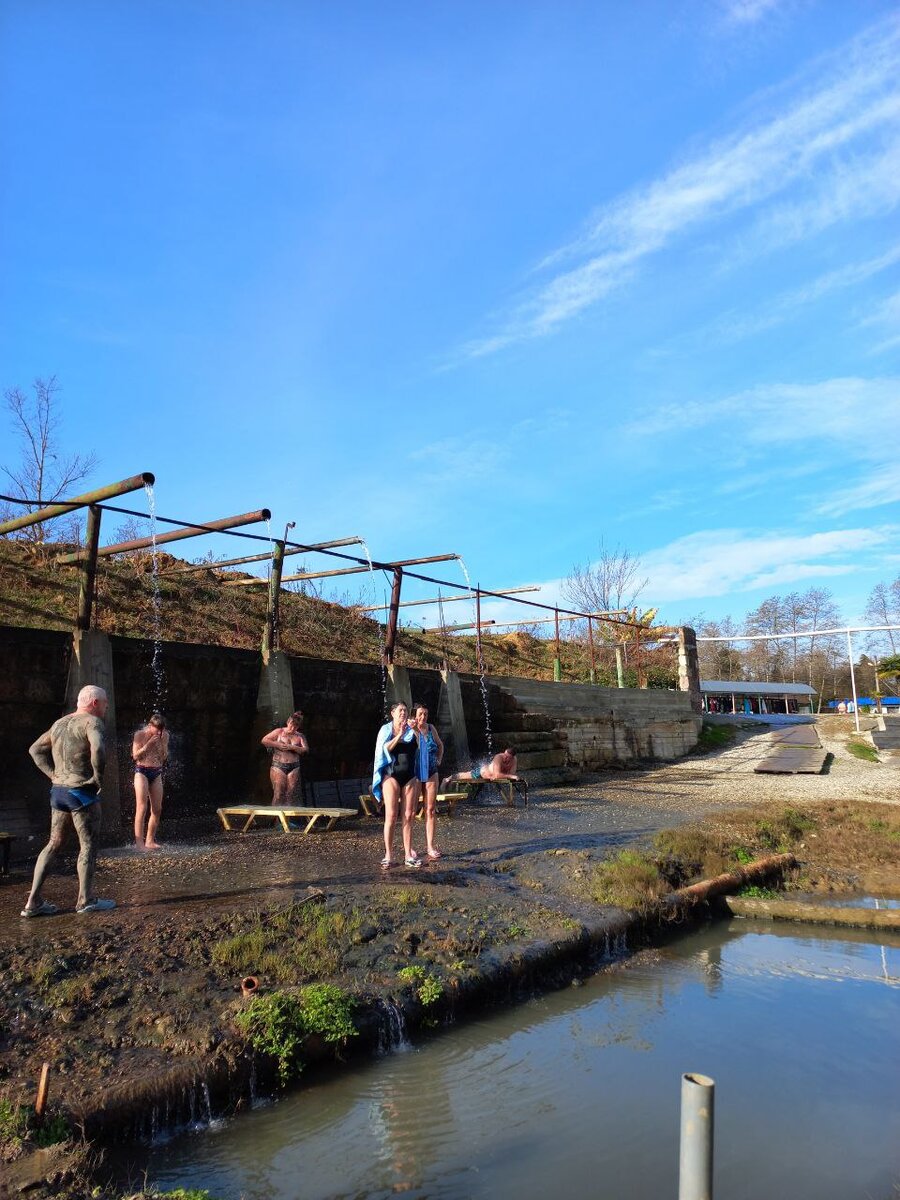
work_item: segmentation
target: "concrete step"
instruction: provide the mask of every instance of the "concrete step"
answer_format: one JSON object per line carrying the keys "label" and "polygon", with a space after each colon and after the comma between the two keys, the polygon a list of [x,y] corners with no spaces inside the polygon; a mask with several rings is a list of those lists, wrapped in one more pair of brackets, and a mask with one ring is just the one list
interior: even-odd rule
{"label": "concrete step", "polygon": [[522,753],[517,756],[517,765],[519,773],[550,768],[564,767],[566,762],[565,749],[554,749],[556,750],[541,751],[529,753]]}

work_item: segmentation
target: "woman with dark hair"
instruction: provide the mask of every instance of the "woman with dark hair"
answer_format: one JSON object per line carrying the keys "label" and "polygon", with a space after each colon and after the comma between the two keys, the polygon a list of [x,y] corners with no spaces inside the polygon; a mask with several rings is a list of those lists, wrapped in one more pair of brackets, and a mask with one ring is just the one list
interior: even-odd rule
{"label": "woman with dark hair", "polygon": [[134,764],[134,785],[136,801],[134,830],[136,846],[140,849],[155,850],[160,848],[156,838],[161,812],[163,796],[163,773],[169,757],[169,736],[164,719],[161,714],[154,712],[146,724],[134,734],[132,748],[132,756]]}
{"label": "woman with dark hair", "polygon": [[303,712],[297,711],[290,716],[285,726],[276,728],[261,739],[261,744],[268,750],[272,751],[272,760],[270,768],[270,779],[273,789],[272,805],[291,807],[295,804],[298,783],[300,779],[300,756],[309,752],[308,742],[302,731],[304,719]]}
{"label": "woman with dark hair", "polygon": [[376,743],[374,769],[371,790],[376,799],[384,804],[384,833],[385,855],[381,862],[382,869],[388,869],[393,865],[392,848],[398,813],[402,814],[402,832],[405,865],[409,868],[417,868],[422,864],[412,846],[413,821],[417,805],[422,770],[418,732],[408,725],[408,709],[406,703],[398,702],[390,708],[391,720],[380,728]]}
{"label": "woman with dark hair", "polygon": [[440,859],[441,854],[434,845],[434,837],[436,821],[436,801],[438,789],[438,769],[443,757],[444,747],[441,739],[435,727],[429,723],[429,709],[422,703],[414,705],[413,714],[410,724],[419,734],[420,751],[423,761],[425,780],[422,786],[422,799],[423,803],[426,835],[427,857],[432,860]]}

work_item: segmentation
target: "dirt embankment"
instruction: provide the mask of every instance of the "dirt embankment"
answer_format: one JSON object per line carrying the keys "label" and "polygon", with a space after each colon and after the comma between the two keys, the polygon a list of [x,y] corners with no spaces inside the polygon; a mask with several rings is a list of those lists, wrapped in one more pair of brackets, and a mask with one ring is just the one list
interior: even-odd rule
{"label": "dirt embankment", "polygon": [[[350,1000],[365,1036],[374,1036],[375,1014],[391,1000],[426,1027],[478,999],[518,994],[595,966],[607,935],[622,930],[627,911],[652,915],[659,898],[680,886],[773,853],[792,852],[799,862],[787,885],[803,891],[900,891],[900,807],[889,785],[897,776],[887,767],[836,756],[830,776],[774,781],[754,776],[746,738],[725,752],[662,767],[605,776],[586,786],[537,793],[528,809],[468,807],[439,826],[444,858],[418,871],[379,872],[380,831],[376,821],[309,839],[278,834],[214,835],[203,846],[174,846],[155,858],[118,851],[102,860],[98,885],[120,902],[117,911],[87,919],[72,915],[71,861],[48,883],[48,896],[70,912],[44,921],[17,919],[28,880],[23,873],[0,888],[0,1099],[13,1106],[31,1101],[42,1061],[50,1061],[52,1112],[95,1127],[136,1107],[145,1111],[171,1080],[187,1096],[191,1079],[246,1072],[252,1031],[239,1025],[241,977],[258,976],[260,1001],[287,995],[319,1015],[314,1052],[329,1054],[326,983]],[[259,1063],[268,1063],[272,1082],[285,1035],[272,1027]],[[18,1147],[7,1138],[4,1154],[14,1158]]]}

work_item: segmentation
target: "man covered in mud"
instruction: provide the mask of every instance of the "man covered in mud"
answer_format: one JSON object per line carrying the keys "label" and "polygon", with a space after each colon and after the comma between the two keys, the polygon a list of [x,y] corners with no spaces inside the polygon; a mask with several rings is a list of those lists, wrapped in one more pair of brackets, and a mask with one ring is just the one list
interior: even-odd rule
{"label": "man covered in mud", "polygon": [[289,807],[294,805],[300,774],[300,756],[309,752],[307,740],[302,732],[303,714],[299,711],[292,714],[284,727],[275,729],[261,739],[262,745],[273,752],[270,774],[273,790],[272,805]]}
{"label": "man covered in mud", "polygon": [[28,749],[36,765],[51,779],[51,819],[50,838],[37,859],[30,893],[21,917],[51,916],[58,912],[57,906],[42,898],[41,892],[49,868],[63,844],[67,827],[72,822],[78,836],[80,848],[77,864],[79,888],[75,912],[82,914],[115,909],[115,900],[96,898],[92,891],[101,821],[100,792],[105,761],[105,718],[108,707],[107,693],[102,688],[88,684],[78,693],[75,712],[63,716]]}
{"label": "man covered in mud", "polygon": [[445,778],[442,783],[442,787],[450,782],[460,780],[481,780],[495,782],[507,780],[518,781],[517,768],[517,758],[512,748],[507,748],[492,758],[474,766],[472,770],[467,772],[460,772]]}

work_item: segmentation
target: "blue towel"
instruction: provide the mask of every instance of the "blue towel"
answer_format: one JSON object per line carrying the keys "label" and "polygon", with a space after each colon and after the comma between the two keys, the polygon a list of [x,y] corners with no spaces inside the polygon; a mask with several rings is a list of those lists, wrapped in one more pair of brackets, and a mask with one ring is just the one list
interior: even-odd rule
{"label": "blue towel", "polygon": [[[388,722],[380,728],[376,742],[373,778],[370,790],[379,802],[383,802],[382,788],[385,771],[391,765],[391,757],[386,744],[394,738],[392,722]],[[419,739],[416,757],[416,775],[424,783],[429,777],[427,748],[423,749],[423,739]],[[411,729],[407,728],[403,737],[403,742],[409,742],[418,735]]]}

